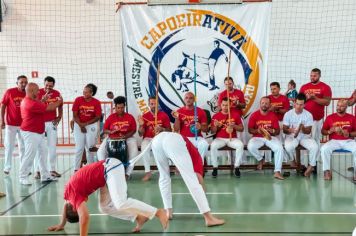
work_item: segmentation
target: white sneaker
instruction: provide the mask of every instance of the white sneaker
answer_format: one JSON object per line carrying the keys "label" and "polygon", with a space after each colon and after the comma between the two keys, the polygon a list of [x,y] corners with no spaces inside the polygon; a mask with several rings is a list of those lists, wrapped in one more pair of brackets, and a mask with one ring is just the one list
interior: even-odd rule
{"label": "white sneaker", "polygon": [[23,185],[32,185],[32,182],[28,179],[20,179],[20,183]]}
{"label": "white sneaker", "polygon": [[53,181],[57,181],[58,179],[57,178],[52,176],[48,176],[47,178],[41,178],[41,182],[44,183],[52,182]]}

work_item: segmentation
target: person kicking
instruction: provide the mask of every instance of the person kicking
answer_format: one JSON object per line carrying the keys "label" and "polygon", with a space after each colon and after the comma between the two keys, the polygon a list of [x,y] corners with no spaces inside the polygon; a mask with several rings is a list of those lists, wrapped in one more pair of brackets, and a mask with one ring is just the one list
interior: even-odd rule
{"label": "person kicking", "polygon": [[158,209],[138,200],[127,197],[127,189],[124,166],[121,161],[115,158],[107,158],[106,160],[102,160],[88,165],[80,169],[71,177],[64,190],[64,198],[66,201],[63,207],[61,220],[59,224],[48,227],[49,231],[62,231],[67,221],[71,223],[79,222],[81,236],[88,235],[89,223],[90,214],[86,202],[91,194],[100,188],[99,207],[101,212],[120,219],[132,221],[136,221],[136,225],[131,232],[139,232],[146,221],[155,217],[159,219],[164,230],[168,225],[168,217],[164,209]]}
{"label": "person kicking", "polygon": [[171,184],[169,164],[169,160],[172,161],[179,171],[194,200],[197,205],[200,212],[204,217],[206,226],[210,227],[225,224],[224,220],[217,218],[211,214],[210,208],[202,185],[203,178],[202,177],[204,172],[203,167],[202,159],[198,151],[189,140],[189,139],[177,133],[167,132],[163,132],[156,135],[152,141],[152,150],[159,172],[159,186],[164,206],[167,211],[168,216],[171,220],[173,214]]}

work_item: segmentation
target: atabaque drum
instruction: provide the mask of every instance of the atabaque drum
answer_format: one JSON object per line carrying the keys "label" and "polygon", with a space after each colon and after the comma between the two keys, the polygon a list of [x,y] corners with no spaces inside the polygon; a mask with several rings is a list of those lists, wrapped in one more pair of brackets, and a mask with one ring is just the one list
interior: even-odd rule
{"label": "atabaque drum", "polygon": [[106,147],[108,155],[108,158],[115,158],[121,161],[124,165],[128,164],[129,159],[128,156],[128,152],[127,147],[126,140],[122,139],[116,140],[112,139],[109,139],[108,138]]}

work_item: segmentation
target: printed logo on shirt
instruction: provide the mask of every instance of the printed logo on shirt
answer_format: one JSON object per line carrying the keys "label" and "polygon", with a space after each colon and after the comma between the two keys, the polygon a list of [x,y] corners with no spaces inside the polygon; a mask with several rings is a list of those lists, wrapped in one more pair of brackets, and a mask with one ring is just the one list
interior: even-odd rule
{"label": "printed logo on shirt", "polygon": [[272,127],[272,121],[270,120],[258,120],[256,123],[257,126],[259,127],[268,128]]}
{"label": "printed logo on shirt", "polygon": [[95,112],[95,110],[94,106],[86,106],[82,105],[79,107],[80,115],[87,116],[91,116],[91,114]]}
{"label": "printed logo on shirt", "polygon": [[130,126],[129,122],[127,121],[116,121],[118,122],[114,122],[111,126],[112,127],[111,129],[113,130],[125,132],[128,131],[128,130]]}
{"label": "printed logo on shirt", "polygon": [[306,92],[304,93],[316,94],[317,95],[321,94],[321,89],[308,89],[304,91]]}
{"label": "printed logo on shirt", "polygon": [[13,100],[16,107],[20,107],[21,102],[23,99],[23,97],[14,97]]}

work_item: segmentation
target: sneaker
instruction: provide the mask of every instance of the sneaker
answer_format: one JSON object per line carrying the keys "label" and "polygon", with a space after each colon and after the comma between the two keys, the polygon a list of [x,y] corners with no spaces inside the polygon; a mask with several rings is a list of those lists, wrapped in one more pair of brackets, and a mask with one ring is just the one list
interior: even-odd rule
{"label": "sneaker", "polygon": [[50,172],[51,176],[58,178],[61,177],[61,173],[60,175],[59,173],[55,171],[52,171]]}
{"label": "sneaker", "polygon": [[25,179],[20,179],[20,184],[25,185],[32,185],[32,182],[27,178]]}
{"label": "sneaker", "polygon": [[9,176],[10,172],[9,171],[5,171],[4,169],[4,174],[5,176]]}
{"label": "sneaker", "polygon": [[218,174],[218,168],[213,168],[212,175],[213,178],[216,178]]}
{"label": "sneaker", "polygon": [[237,166],[234,170],[234,175],[238,178],[240,178],[241,174],[239,169]]}
{"label": "sneaker", "polygon": [[48,176],[47,178],[41,178],[41,183],[48,183],[53,181],[57,181],[57,178],[52,176]]}
{"label": "sneaker", "polygon": [[3,197],[7,196],[6,195],[5,193],[0,192],[0,198]]}

